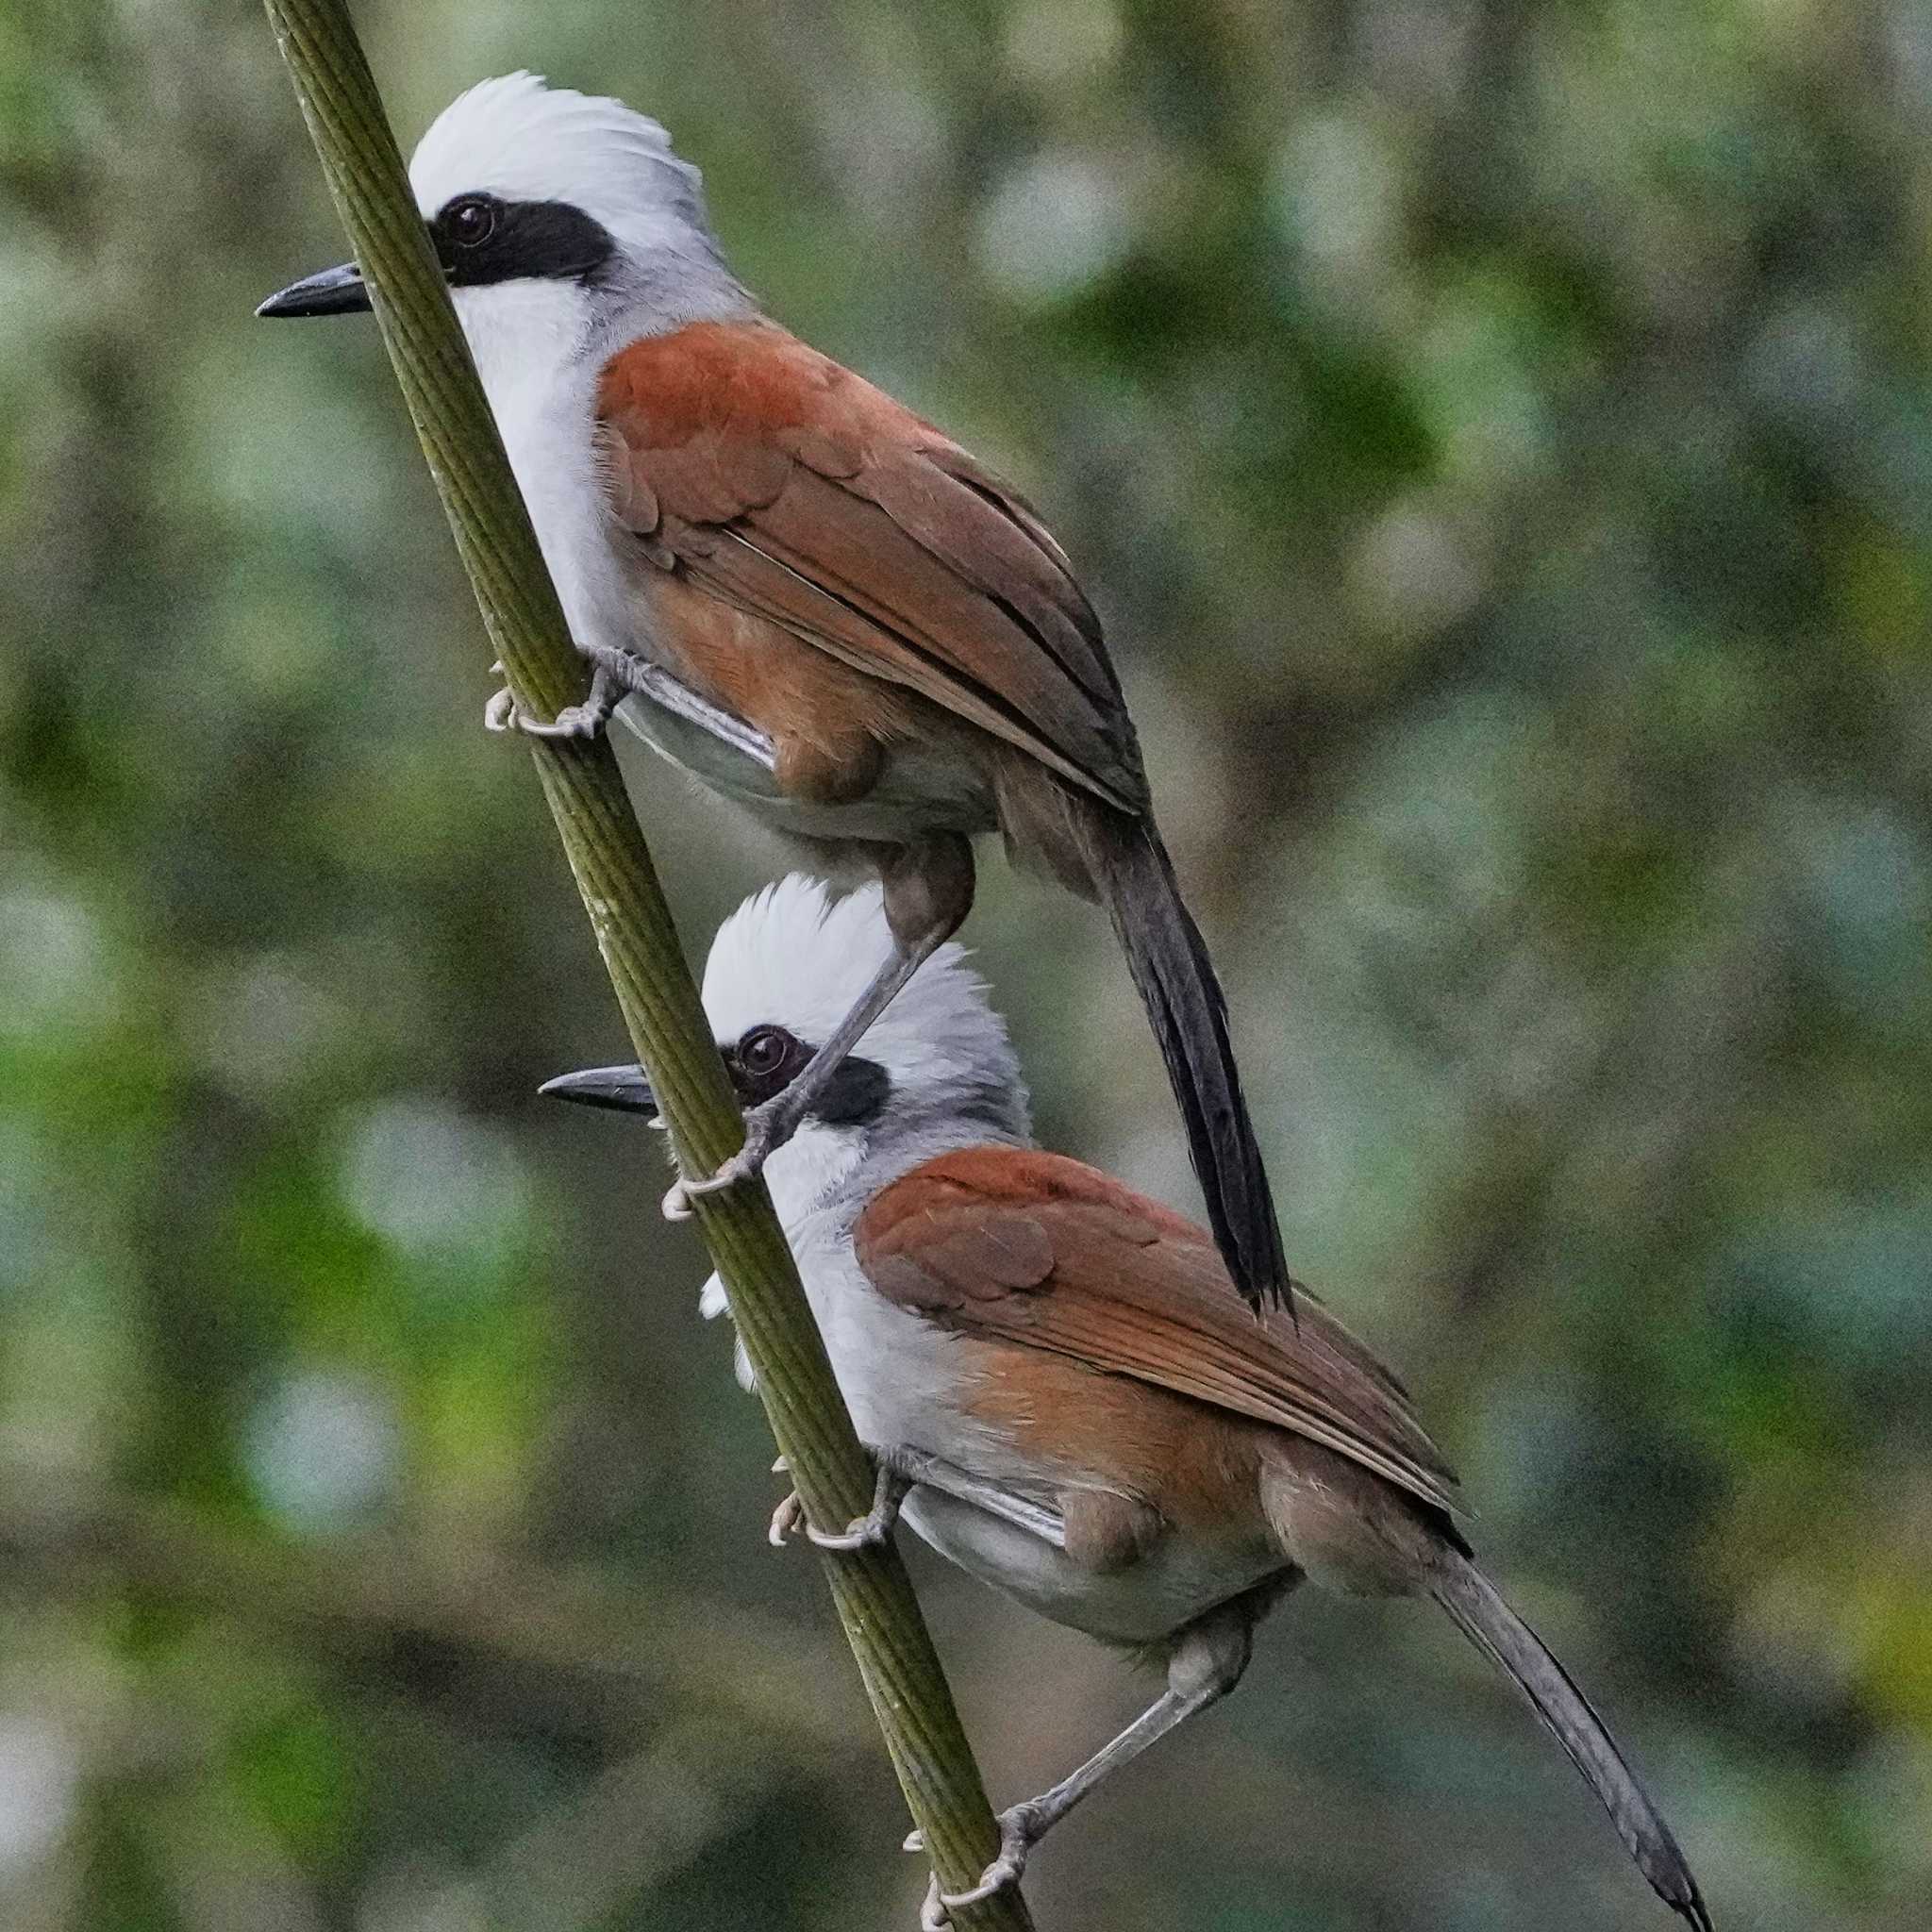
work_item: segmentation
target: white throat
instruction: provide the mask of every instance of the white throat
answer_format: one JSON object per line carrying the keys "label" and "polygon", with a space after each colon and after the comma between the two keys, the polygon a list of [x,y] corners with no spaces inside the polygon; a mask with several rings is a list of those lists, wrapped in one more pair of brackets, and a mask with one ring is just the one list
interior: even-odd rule
{"label": "white throat", "polygon": [[554,391],[559,379],[584,363],[596,321],[591,298],[576,282],[531,278],[452,290],[456,309],[492,409],[502,421],[506,408]]}
{"label": "white throat", "polygon": [[578,641],[634,651],[642,642],[632,588],[639,566],[610,510],[597,445],[596,384],[603,363],[632,341],[698,322],[748,316],[755,308],[724,261],[708,225],[696,171],[674,154],[662,126],[614,100],[550,87],[536,75],[521,72],[480,83],[450,105],[424,135],[410,162],[410,181],[420,212],[432,225],[454,203],[479,195],[510,208],[566,208],[602,231],[610,246],[593,271],[515,274],[454,287],[455,305],[550,570]]}
{"label": "white throat", "polygon": [[[786,1144],[773,1153],[763,1172],[777,1218],[789,1240],[794,1241],[816,1217],[829,1212],[837,1216],[848,1194],[848,1180],[867,1160],[866,1138],[862,1129],[828,1126],[809,1120]],[[854,1218],[862,1202],[853,1203]]]}
{"label": "white throat", "polygon": [[623,534],[611,513],[594,441],[597,319],[588,293],[574,282],[528,279],[453,291],[455,305],[520,490],[575,638],[633,649],[634,611],[619,542]]}

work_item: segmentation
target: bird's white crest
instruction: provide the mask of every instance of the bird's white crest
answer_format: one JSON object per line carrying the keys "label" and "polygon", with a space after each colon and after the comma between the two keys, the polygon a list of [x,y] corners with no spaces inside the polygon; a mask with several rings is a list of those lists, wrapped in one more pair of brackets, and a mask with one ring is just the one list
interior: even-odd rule
{"label": "bird's white crest", "polygon": [[557,202],[577,208],[603,225],[617,245],[614,258],[595,278],[526,276],[452,288],[455,306],[573,631],[580,641],[625,651],[636,648],[635,544],[613,518],[596,444],[594,417],[598,374],[608,358],[641,337],[754,312],[753,303],[721,258],[705,213],[698,171],[674,154],[663,127],[617,100],[554,87],[528,72],[477,83],[445,108],[422,138],[409,165],[412,191],[425,220],[464,193],[489,193],[508,202]]}
{"label": "bird's white crest", "polygon": [[[698,169],[675,155],[663,126],[615,99],[549,86],[540,75],[522,72],[478,83],[444,108],[419,142],[408,169],[412,190],[425,220],[465,193],[488,193],[508,203],[553,202],[575,208],[603,225],[617,245],[614,258],[592,284],[577,278],[523,277],[453,289],[454,300],[525,495],[563,491],[573,499],[577,525],[605,514],[588,447],[594,371],[609,354],[644,335],[752,312],[752,303],[723,260],[705,210]],[[568,597],[575,557],[553,555],[559,530],[538,514],[539,534]]]}
{"label": "bird's white crest", "polygon": [[[836,898],[824,883],[795,873],[751,896],[724,922],[713,941],[704,975],[704,1007],[720,1041],[734,1041],[757,1024],[776,1023],[814,1045],[828,1037],[891,958],[893,944],[876,883]],[[1020,1073],[1002,1021],[961,945],[948,942],[925,962],[865,1035],[858,1051],[885,1067],[903,1100],[918,1104],[930,1087],[967,1077],[1022,1088]]]}
{"label": "bird's white crest", "polygon": [[[792,1233],[861,1169],[868,1192],[943,1149],[985,1141],[1026,1145],[1029,1132],[1026,1091],[1003,1022],[960,945],[948,943],[927,960],[862,1038],[856,1052],[884,1068],[891,1086],[882,1117],[864,1127],[808,1121],[768,1162],[764,1173],[782,1221]],[[704,977],[704,1007],[720,1044],[733,1045],[756,1026],[776,1024],[815,1047],[830,1035],[890,956],[892,943],[876,884],[837,898],[823,882],[793,874],[750,897],[727,919],[713,941]]]}
{"label": "bird's white crest", "polygon": [[421,212],[431,219],[452,197],[467,192],[490,192],[507,201],[556,201],[582,208],[631,247],[669,231],[694,229],[708,238],[698,169],[675,156],[661,125],[615,99],[551,86],[540,75],[520,72],[480,82],[450,103],[424,135],[409,163],[409,177]]}
{"label": "bird's white crest", "polygon": [[[885,1068],[891,1084],[884,1113],[869,1126],[808,1122],[767,1160],[765,1175],[830,1345],[855,1318],[872,1322],[874,1296],[825,1298],[819,1291],[851,1274],[850,1224],[866,1199],[904,1173],[942,1152],[989,1141],[1018,1146],[1030,1142],[1027,1095],[1005,1025],[962,946],[948,942],[924,963],[858,1044],[858,1053]],[[820,881],[795,873],[751,896],[720,926],[708,958],[703,989],[704,1008],[721,1045],[734,1044],[755,1026],[776,1023],[812,1045],[822,1042],[851,1008],[891,953],[892,944],[877,884],[837,897]],[[700,1308],[708,1319],[726,1311],[722,1285],[714,1274],[705,1285]],[[740,1381],[754,1386],[741,1341],[734,1353]],[[912,1374],[901,1392],[923,1386]]]}

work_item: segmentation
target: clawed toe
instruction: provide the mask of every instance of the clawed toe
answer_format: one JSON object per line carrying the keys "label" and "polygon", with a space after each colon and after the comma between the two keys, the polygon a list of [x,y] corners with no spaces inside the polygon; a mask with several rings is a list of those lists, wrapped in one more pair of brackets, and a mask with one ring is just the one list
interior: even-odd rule
{"label": "clawed toe", "polygon": [[768,1541],[774,1548],[785,1548],[791,1535],[798,1526],[803,1517],[803,1505],[795,1490],[784,1497],[774,1510],[767,1531]]}
{"label": "clawed toe", "polygon": [[[548,722],[528,717],[508,687],[495,692],[485,705],[484,722],[486,729],[495,734],[512,731],[530,737],[553,741],[591,740],[601,734],[614,708],[613,685],[608,671],[600,665],[593,675],[591,689],[585,702],[567,706]],[[492,674],[502,674],[501,662],[492,667]]]}
{"label": "clawed toe", "polygon": [[877,1471],[872,1505],[867,1514],[851,1522],[843,1532],[822,1532],[806,1524],[806,1534],[818,1548],[850,1552],[889,1541],[909,1484],[894,1471],[882,1465]]}
{"label": "clawed toe", "polygon": [[608,708],[587,703],[565,708],[551,721],[535,720],[523,711],[508,688],[495,692],[485,707],[485,729],[498,734],[513,730],[526,737],[554,741],[592,740],[602,732],[609,714]]}
{"label": "clawed toe", "polygon": [[[951,1924],[951,1912],[984,1901],[1023,1877],[1031,1849],[1045,1829],[1045,1822],[1040,1819],[1032,1803],[1014,1805],[997,1817],[1001,1835],[1000,1852],[982,1873],[978,1881],[969,1890],[952,1894],[942,1891],[936,1873],[932,1878],[921,1911],[922,1932],[943,1932]],[[924,1848],[924,1833],[916,1828],[905,1840],[904,1849],[917,1852]]]}
{"label": "clawed toe", "polygon": [[553,720],[546,723],[518,716],[518,727],[525,735],[548,741],[586,741],[593,739],[602,731],[608,712],[588,705],[573,705],[558,712]]}
{"label": "clawed toe", "polygon": [[[844,1531],[823,1531],[810,1524],[795,1490],[780,1502],[774,1513],[768,1530],[768,1539],[774,1547],[783,1547],[793,1531],[802,1528],[808,1541],[821,1549],[848,1553],[879,1544],[889,1540],[909,1484],[891,1469],[881,1466],[877,1472],[872,1507],[865,1516],[853,1520]],[[780,1457],[778,1467],[783,1469],[784,1457]]]}
{"label": "clawed toe", "polygon": [[[920,1910],[921,1932],[947,1932],[952,1924],[937,1874],[933,1874],[929,1881],[926,1892]],[[917,1839],[923,1846],[921,1835],[915,1832],[908,1841],[908,1849],[915,1848],[912,1841]]]}
{"label": "clawed toe", "polygon": [[743,1145],[707,1177],[682,1177],[666,1192],[661,1208],[666,1220],[679,1221],[691,1218],[694,1200],[758,1178],[770,1156],[790,1133],[789,1125],[782,1133],[763,1109],[754,1109],[744,1116],[745,1137]]}
{"label": "clawed toe", "polygon": [[682,1195],[687,1211],[691,1198],[719,1192],[757,1177],[764,1164],[765,1151],[761,1149],[755,1153],[748,1138],[745,1147],[725,1161],[708,1176],[682,1179],[673,1191]]}
{"label": "clawed toe", "polygon": [[696,1178],[681,1177],[667,1190],[659,1207],[664,1219],[675,1223],[691,1220],[695,1211],[693,1204],[697,1198],[720,1192],[742,1182],[756,1179],[762,1170],[766,1155],[762,1148],[755,1153],[749,1139],[745,1147],[720,1166],[711,1175]]}

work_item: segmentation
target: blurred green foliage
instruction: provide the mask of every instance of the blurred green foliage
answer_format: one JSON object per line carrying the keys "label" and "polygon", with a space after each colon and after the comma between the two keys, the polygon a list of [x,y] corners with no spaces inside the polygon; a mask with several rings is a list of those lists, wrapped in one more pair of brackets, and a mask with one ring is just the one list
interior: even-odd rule
{"label": "blurred green foliage", "polygon": [[[461,85],[518,64],[646,107],[705,167],[726,244],[780,317],[957,430],[1047,508],[1106,611],[1176,855],[1222,960],[1296,1260],[1408,1374],[1471,1487],[1480,1546],[1648,1766],[1724,1924],[1916,1926],[1932,1886],[1932,16],[1918,0],[992,1],[568,8],[390,1],[358,8],[406,144]],[[253,301],[341,248],[262,19],[249,5],[0,5],[0,1910],[19,1928],[889,1927],[910,1924],[921,1883],[812,1565],[764,1551],[768,1446],[693,1305],[703,1257],[654,1211],[662,1175],[643,1135],[540,1108],[540,1078],[619,1049],[617,1020],[524,759],[478,730],[488,656],[372,331],[257,327]],[[1043,1927],[1608,1928],[1659,1920],[1557,1753],[1424,1611],[1295,1602],[1239,1698],[1122,1781],[1041,1854],[1031,1889]],[[1034,1074],[1045,1138],[1191,1200],[1162,1078],[1101,924],[991,865],[972,931]],[[926,1564],[927,1597],[1001,1797],[1063,1771],[1141,1691],[1119,1663]],[[637,786],[692,949],[774,862],[755,833],[647,769]]]}

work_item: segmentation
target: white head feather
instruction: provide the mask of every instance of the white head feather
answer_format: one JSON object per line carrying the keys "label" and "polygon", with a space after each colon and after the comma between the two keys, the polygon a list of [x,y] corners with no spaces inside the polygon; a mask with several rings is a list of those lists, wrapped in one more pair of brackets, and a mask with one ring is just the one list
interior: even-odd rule
{"label": "white head feather", "polygon": [[450,103],[423,136],[409,163],[409,178],[422,214],[431,220],[454,196],[485,192],[507,201],[554,201],[580,208],[603,225],[632,254],[670,245],[683,252],[698,242],[705,256],[717,257],[696,167],[675,155],[662,125],[616,100],[549,86],[541,76],[522,71],[478,83]]}
{"label": "white head feather", "polygon": [[[754,1026],[775,1022],[813,1045],[827,1039],[892,955],[893,943],[875,883],[837,898],[824,883],[795,873],[751,896],[723,924],[712,942],[704,976],[704,1006],[720,1042],[734,1042]],[[1000,1114],[1025,1131],[1025,1089],[1003,1022],[992,1007],[986,983],[968,966],[965,948],[948,942],[924,963],[861,1039],[858,1052],[883,1066],[892,1080],[895,1110],[903,1115],[959,1105],[963,1089],[972,1089],[975,1104],[960,1109],[985,1120],[987,1096],[1000,1096]]]}
{"label": "white head feather", "polygon": [[617,534],[596,441],[596,384],[606,359],[637,340],[693,324],[751,317],[757,307],[724,261],[705,211],[698,171],[674,154],[663,127],[616,100],[549,86],[537,75],[518,73],[478,83],[446,108],[424,135],[409,164],[412,190],[425,221],[460,196],[486,193],[508,204],[553,203],[579,209],[610,235],[615,252],[594,275],[525,275],[452,287],[453,300],[567,615],[578,639],[622,650],[634,648],[637,613],[629,579],[634,545]]}
{"label": "white head feather", "polygon": [[[733,1044],[756,1025],[776,1023],[813,1046],[826,1040],[891,958],[893,944],[877,884],[837,897],[824,883],[795,873],[752,895],[719,927],[704,974],[703,1002],[720,1043]],[[1029,1131],[1027,1095],[1016,1057],[985,982],[969,967],[964,947],[947,942],[924,963],[860,1041],[856,1052],[882,1067],[891,1081],[891,1095],[874,1141],[951,1124],[955,1145],[986,1139],[1024,1141]]]}
{"label": "white head feather", "polygon": [[[452,291],[499,420],[518,386],[543,385],[558,369],[602,358],[639,336],[754,312],[754,303],[724,264],[706,212],[699,171],[675,154],[662,125],[617,100],[550,86],[540,75],[522,72],[480,82],[452,102],[424,134],[408,165],[412,191],[426,221],[461,194],[488,193],[508,203],[551,202],[575,208],[604,226],[617,245],[616,258],[595,281],[514,278]],[[514,427],[505,423],[514,462],[519,455]],[[528,495],[532,481],[519,463],[519,478]]]}
{"label": "white head feather", "polygon": [[[988,1142],[1030,1145],[1029,1099],[1005,1025],[961,945],[948,942],[925,961],[860,1041],[855,1052],[883,1068],[891,1083],[885,1108],[874,1123],[830,1124],[811,1118],[766,1161],[765,1177],[802,1267],[819,1243],[843,1254],[851,1222],[870,1196],[910,1169],[948,1150]],[[812,1046],[824,1042],[890,958],[893,944],[876,884],[836,898],[824,883],[793,874],[748,898],[719,928],[708,956],[702,987],[705,1010],[721,1046],[734,1045],[756,1026],[776,1024]],[[713,1275],[700,1300],[707,1317],[725,1311],[722,1288]],[[736,1354],[740,1379],[752,1386],[741,1344]]]}

